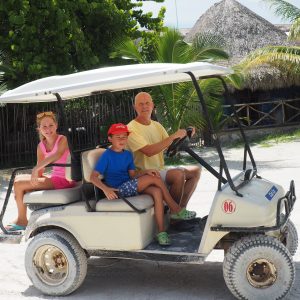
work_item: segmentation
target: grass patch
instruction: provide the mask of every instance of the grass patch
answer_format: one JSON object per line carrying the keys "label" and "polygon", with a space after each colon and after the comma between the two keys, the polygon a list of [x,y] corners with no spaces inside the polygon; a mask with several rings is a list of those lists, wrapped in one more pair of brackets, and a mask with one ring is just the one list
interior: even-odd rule
{"label": "grass patch", "polygon": [[300,138],[300,131],[299,129],[288,133],[282,133],[272,134],[262,137],[256,139],[251,141],[251,144],[255,144],[259,145],[263,147],[271,147],[273,143],[274,144],[290,142]]}
{"label": "grass patch", "polygon": [[[248,137],[248,140],[251,146],[256,145],[258,145],[262,147],[271,147],[275,144],[290,142],[291,142],[297,139],[300,139],[300,129],[299,129],[286,133],[279,133],[262,136],[251,138]],[[244,143],[240,140],[236,140],[238,141],[234,141],[229,144],[226,144],[222,147],[233,148],[239,148],[244,147]],[[247,132],[246,135],[247,137]]]}

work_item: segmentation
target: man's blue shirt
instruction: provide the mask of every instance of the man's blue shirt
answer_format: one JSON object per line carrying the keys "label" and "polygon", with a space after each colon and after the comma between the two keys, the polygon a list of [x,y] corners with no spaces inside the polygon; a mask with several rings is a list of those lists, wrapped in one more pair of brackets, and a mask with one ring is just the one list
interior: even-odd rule
{"label": "man's blue shirt", "polygon": [[98,172],[104,176],[104,180],[107,185],[114,188],[118,188],[121,184],[131,179],[128,172],[130,170],[135,170],[132,153],[128,150],[124,150],[121,152],[116,152],[108,148],[101,156],[97,162],[94,170]]}

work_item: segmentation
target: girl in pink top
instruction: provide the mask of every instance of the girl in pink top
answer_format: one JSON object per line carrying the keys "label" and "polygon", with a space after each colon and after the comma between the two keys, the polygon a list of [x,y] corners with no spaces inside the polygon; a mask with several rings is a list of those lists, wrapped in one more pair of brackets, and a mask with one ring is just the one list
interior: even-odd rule
{"label": "girl in pink top", "polygon": [[52,112],[44,112],[38,114],[36,119],[37,123],[37,128],[41,141],[38,145],[37,150],[37,165],[33,168],[31,176],[30,174],[17,175],[14,184],[14,192],[18,210],[18,216],[15,221],[5,227],[9,231],[24,230],[26,227],[28,222],[27,217],[27,209],[23,202],[24,193],[39,190],[61,189],[74,187],[75,182],[67,180],[65,177],[65,167],[54,166],[50,177],[43,176],[44,167],[52,163],[58,163],[65,164],[69,154],[69,150],[67,140],[65,136],[56,134],[58,126],[55,114]]}

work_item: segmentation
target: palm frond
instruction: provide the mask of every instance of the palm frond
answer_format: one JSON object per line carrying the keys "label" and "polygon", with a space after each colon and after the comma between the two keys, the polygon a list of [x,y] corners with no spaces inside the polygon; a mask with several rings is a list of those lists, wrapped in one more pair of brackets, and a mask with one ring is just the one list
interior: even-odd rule
{"label": "palm frond", "polygon": [[194,39],[192,45],[192,50],[195,56],[195,59],[201,61],[208,61],[227,60],[229,57],[228,53],[223,50],[225,46],[225,42],[223,38],[217,35],[213,35],[209,33],[199,33]]}
{"label": "palm frond", "polygon": [[251,54],[244,60],[241,62],[241,66],[246,70],[256,67],[260,65],[267,64],[277,67],[284,71],[297,72],[299,71],[300,59],[300,47],[294,46],[287,47],[283,46],[269,46],[271,47],[266,47],[259,49]]}
{"label": "palm frond", "polygon": [[179,31],[172,29],[167,29],[159,39],[157,45],[156,53],[157,55],[157,59],[159,62],[172,63],[182,63],[189,62],[191,59],[188,46],[183,40],[183,38]]}
{"label": "palm frond", "polygon": [[233,87],[236,89],[242,89],[245,83],[245,73],[244,73],[242,68],[238,65],[232,67],[234,71],[234,73],[226,76],[225,81],[227,84],[228,85]]}
{"label": "palm frond", "polygon": [[0,62],[0,72],[2,72],[13,76],[14,74],[15,73],[13,68],[8,65],[2,64]]}
{"label": "palm frond", "polygon": [[285,20],[289,20],[289,21],[293,22],[298,18],[300,17],[300,9],[294,5],[286,1],[282,0],[264,0],[264,1],[269,3],[271,8],[274,8],[274,13],[278,16]]}
{"label": "palm frond", "polygon": [[[6,91],[7,91],[7,87],[5,83],[1,83],[0,84],[0,95]],[[1,78],[0,81],[1,82]]]}
{"label": "palm frond", "polygon": [[138,45],[136,44],[131,40],[124,40],[116,43],[114,49],[116,50],[110,54],[110,58],[119,58],[132,60],[140,63],[144,62],[142,54],[139,50]]}
{"label": "palm frond", "polygon": [[300,40],[300,17],[298,17],[294,22],[291,27],[290,29],[289,36],[289,40]]}

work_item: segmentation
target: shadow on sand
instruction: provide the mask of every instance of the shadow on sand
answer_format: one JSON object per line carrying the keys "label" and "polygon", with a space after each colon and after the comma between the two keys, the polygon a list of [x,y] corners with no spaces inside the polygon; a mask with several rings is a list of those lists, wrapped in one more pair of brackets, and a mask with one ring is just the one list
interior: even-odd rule
{"label": "shadow on sand", "polygon": [[[223,278],[221,262],[207,262],[202,265],[172,264],[151,262],[149,261],[136,261],[112,259],[92,258],[89,261],[88,272],[87,276],[82,286],[72,294],[71,299],[76,299],[149,299],[205,299],[224,300],[235,299],[227,288]],[[300,299],[300,262],[296,262],[296,270],[297,274],[293,289],[287,299],[293,300]],[[43,295],[32,286],[22,293],[24,297],[41,296]],[[53,299],[53,297],[43,296],[44,299]]]}

